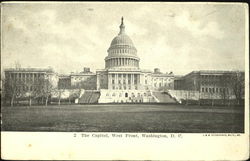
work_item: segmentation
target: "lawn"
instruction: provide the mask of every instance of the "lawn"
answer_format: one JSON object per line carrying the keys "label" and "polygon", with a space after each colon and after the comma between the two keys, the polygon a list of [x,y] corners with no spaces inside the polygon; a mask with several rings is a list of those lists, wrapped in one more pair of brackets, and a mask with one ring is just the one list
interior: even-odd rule
{"label": "lawn", "polygon": [[171,133],[175,132],[180,133],[228,133],[232,132],[236,133],[240,133],[244,132],[244,107],[221,107],[199,106],[168,105],[154,104],[104,104],[102,105],[72,105],[50,106],[35,106],[29,107],[25,106],[13,107],[2,107],[2,131],[46,131],[69,132],[164,132]]}

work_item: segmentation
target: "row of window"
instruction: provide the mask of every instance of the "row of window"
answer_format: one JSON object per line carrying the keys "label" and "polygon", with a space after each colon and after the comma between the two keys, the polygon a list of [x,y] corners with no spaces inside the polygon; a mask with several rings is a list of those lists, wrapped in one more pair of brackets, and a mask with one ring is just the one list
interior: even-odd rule
{"label": "row of window", "polygon": [[157,80],[162,81],[171,81],[171,79],[169,77],[168,79],[166,78],[162,79],[164,78],[153,78],[155,79],[152,78],[153,81],[159,81]]}
{"label": "row of window", "polygon": [[[122,84],[122,81],[120,80],[118,80],[118,84]],[[134,80],[134,84],[137,84],[139,82],[136,80]],[[127,80],[129,85],[130,83],[131,85],[131,80]],[[112,84],[115,84],[115,80],[112,80]],[[126,84],[126,80],[123,80],[123,84]]]}
{"label": "row of window", "polygon": [[44,75],[45,74],[37,73],[32,74],[34,73],[16,73],[18,74],[14,73],[11,73],[10,76],[10,78],[15,78],[19,77],[20,78],[24,77],[29,78],[30,76],[30,78],[34,77],[37,78],[35,77],[40,77]]}
{"label": "row of window", "polygon": [[114,50],[111,50],[110,52],[111,54],[122,53],[135,53],[135,51],[130,49],[118,49]]}
{"label": "row of window", "polygon": [[220,79],[218,78],[222,79],[221,78],[225,79],[229,79],[232,77],[228,75],[201,75],[201,78],[206,79]]}
{"label": "row of window", "polygon": [[[131,90],[131,86],[130,86],[126,87],[128,86],[123,86],[123,89],[122,86],[117,86],[119,87],[113,86],[112,85],[112,89],[120,89],[118,90],[125,89],[126,90],[127,89]],[[134,89],[137,90],[139,88],[136,86],[134,86]]]}
{"label": "row of window", "polygon": [[34,91],[40,89],[41,89],[42,86],[18,86],[17,89],[18,92],[25,91]]}
{"label": "row of window", "polygon": [[216,93],[217,93],[221,92],[219,93],[223,92],[227,92],[228,94],[229,90],[228,88],[202,88],[202,92]]}
{"label": "row of window", "polygon": [[[172,85],[165,83],[164,82],[164,87],[168,87],[166,86],[170,87]],[[161,83],[160,82],[158,87],[162,87],[163,84]],[[157,83],[154,83],[154,87],[157,87]]]}
{"label": "row of window", "polygon": [[[114,96],[124,97],[122,96],[127,97],[129,96],[128,93],[123,93],[125,94],[121,93],[111,93],[113,94],[106,93],[106,96],[111,96],[116,97]],[[148,94],[146,93],[140,94],[142,93],[137,93],[137,96],[135,93],[131,93],[131,97],[137,97],[135,96],[140,97],[144,97],[142,96],[146,97],[147,96],[151,96],[151,95],[149,92]]]}

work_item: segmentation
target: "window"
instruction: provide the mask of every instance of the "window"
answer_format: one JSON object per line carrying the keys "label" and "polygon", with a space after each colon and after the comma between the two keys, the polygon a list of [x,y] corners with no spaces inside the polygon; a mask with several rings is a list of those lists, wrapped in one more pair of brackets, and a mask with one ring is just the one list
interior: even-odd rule
{"label": "window", "polygon": [[114,94],[113,92],[112,96],[116,96],[115,92]]}

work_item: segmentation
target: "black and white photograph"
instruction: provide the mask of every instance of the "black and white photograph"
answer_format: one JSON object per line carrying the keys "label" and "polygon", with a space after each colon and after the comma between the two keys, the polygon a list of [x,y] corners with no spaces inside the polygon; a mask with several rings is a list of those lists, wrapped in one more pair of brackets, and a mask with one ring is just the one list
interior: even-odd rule
{"label": "black and white photograph", "polygon": [[248,73],[248,5],[241,3],[191,3],[139,2],[56,2],[52,3],[46,2],[33,3],[29,2],[6,2],[1,4],[1,133],[8,132],[66,132],[71,133],[73,137],[94,133],[98,136],[107,137],[168,137],[169,132],[177,137],[187,134],[223,134],[227,135],[232,134],[244,135],[248,130],[247,126],[249,119],[246,112],[249,108]]}

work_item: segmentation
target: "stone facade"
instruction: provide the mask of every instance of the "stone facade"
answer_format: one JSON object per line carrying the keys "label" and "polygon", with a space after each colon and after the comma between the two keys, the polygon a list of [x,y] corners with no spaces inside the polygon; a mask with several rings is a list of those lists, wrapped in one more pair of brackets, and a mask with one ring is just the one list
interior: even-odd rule
{"label": "stone facade", "polygon": [[[202,70],[204,71],[194,71],[186,75],[175,80],[174,81],[174,89],[176,90],[197,91],[201,93],[205,96],[203,97],[206,98],[213,96],[211,95],[218,97],[216,98],[221,98],[223,95],[234,98],[233,96],[236,89],[233,88],[237,88],[235,85],[243,83],[244,85],[244,80],[238,80],[242,82],[237,82],[237,78],[239,76],[243,76],[244,79],[244,72],[240,71],[206,71]],[[243,91],[245,90],[243,89],[239,89]],[[241,88],[243,87],[238,87]]]}
{"label": "stone facade", "polygon": [[[50,82],[51,86],[51,88],[57,88],[58,84],[58,75],[51,69],[30,68],[29,68],[8,68],[10,69],[5,69],[5,79],[6,85],[14,87],[15,85],[16,92],[21,93],[31,92],[38,89],[39,88],[43,88],[44,84],[45,86],[44,82],[47,80]],[[8,90],[6,86],[6,91],[8,94]]]}

